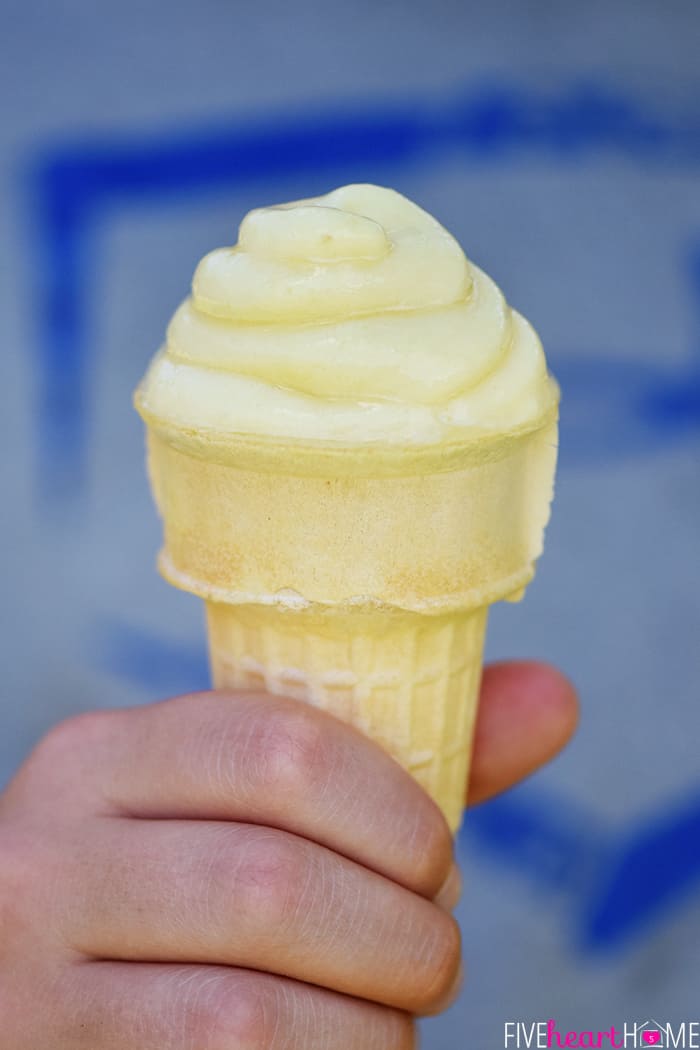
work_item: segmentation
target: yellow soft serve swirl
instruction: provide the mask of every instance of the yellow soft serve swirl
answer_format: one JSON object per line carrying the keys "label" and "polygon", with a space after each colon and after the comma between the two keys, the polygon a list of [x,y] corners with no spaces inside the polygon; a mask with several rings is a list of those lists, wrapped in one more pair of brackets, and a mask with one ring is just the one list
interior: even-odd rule
{"label": "yellow soft serve swirl", "polygon": [[556,407],[558,390],[547,370],[540,341],[528,322],[508,306],[496,285],[465,256],[456,240],[430,215],[392,189],[362,184],[342,187],[320,197],[251,211],[241,222],[237,246],[214,250],[198,264],[190,297],[177,310],[169,326],[166,346],[155,358],[137,393],[137,407],[149,421],[218,438],[241,435],[338,444],[385,443],[410,446],[467,440],[537,427]]}

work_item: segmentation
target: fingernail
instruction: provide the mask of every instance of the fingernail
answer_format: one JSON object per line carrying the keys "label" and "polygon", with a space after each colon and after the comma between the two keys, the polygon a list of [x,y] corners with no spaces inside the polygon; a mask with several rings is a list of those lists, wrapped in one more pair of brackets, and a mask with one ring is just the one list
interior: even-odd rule
{"label": "fingernail", "polygon": [[434,903],[445,910],[451,911],[456,907],[460,900],[462,892],[462,879],[457,865],[453,863],[441,888],[434,899]]}

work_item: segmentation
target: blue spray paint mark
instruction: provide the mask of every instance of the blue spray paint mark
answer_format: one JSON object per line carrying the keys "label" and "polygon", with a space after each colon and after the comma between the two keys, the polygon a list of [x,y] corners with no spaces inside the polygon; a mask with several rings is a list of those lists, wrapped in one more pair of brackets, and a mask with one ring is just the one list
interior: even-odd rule
{"label": "blue spray paint mark", "polygon": [[490,860],[514,871],[533,886],[538,894],[565,893],[571,894],[580,892],[591,866],[599,864],[604,855],[605,847],[597,826],[582,813],[577,813],[539,790],[521,786],[493,801],[468,810],[458,842],[468,858],[472,843],[476,842]]}
{"label": "blue spray paint mark", "polygon": [[619,843],[602,872],[597,891],[585,903],[580,916],[580,941],[583,948],[610,949],[626,943],[634,936],[658,923],[673,907],[677,907],[700,888],[700,793],[696,793],[689,799],[685,799],[677,807],[655,817],[631,832],[619,836]]}
{"label": "blue spray paint mark", "polygon": [[631,828],[606,830],[587,815],[527,785],[468,813],[460,837],[460,848],[468,858],[471,843],[476,843],[485,858],[523,879],[538,897],[545,895],[549,904],[554,896],[570,909],[572,935],[577,949],[585,955],[623,951],[687,903],[691,896],[700,892],[700,792],[693,795]]}
{"label": "blue spray paint mark", "polygon": [[571,464],[594,465],[645,453],[700,434],[700,366],[691,361],[685,366],[671,370],[666,365],[581,354],[558,355],[555,350],[549,357],[553,372],[561,384],[565,399],[560,424],[560,463],[564,466]]}
{"label": "blue spray paint mark", "polygon": [[146,690],[153,700],[167,696],[210,689],[210,677],[205,646],[174,641],[125,623],[110,620],[96,625],[92,650],[101,669]]}
{"label": "blue spray paint mark", "polygon": [[[392,107],[339,107],[315,113],[287,114],[254,125],[228,124],[158,136],[87,140],[46,149],[31,169],[32,222],[38,232],[36,270],[41,287],[28,300],[38,304],[38,342],[41,390],[38,414],[40,484],[47,490],[78,494],[84,472],[92,376],[89,331],[100,227],[120,207],[151,201],[163,205],[227,188],[239,188],[260,179],[308,175],[311,190],[324,188],[331,175],[342,172],[342,179],[361,179],[433,162],[441,153],[458,147],[471,163],[502,163],[503,159],[543,155],[559,165],[579,160],[583,155],[625,157],[635,164],[696,166],[700,158],[700,126],[694,113],[656,113],[639,101],[601,84],[574,84],[555,98],[543,98],[513,83],[481,84],[436,107],[416,98]],[[697,378],[693,378],[695,394],[686,400],[671,391],[665,399],[647,401],[647,421],[687,418],[696,426]],[[624,418],[635,426],[637,405],[623,400]],[[589,360],[589,386],[595,381],[597,365]]]}

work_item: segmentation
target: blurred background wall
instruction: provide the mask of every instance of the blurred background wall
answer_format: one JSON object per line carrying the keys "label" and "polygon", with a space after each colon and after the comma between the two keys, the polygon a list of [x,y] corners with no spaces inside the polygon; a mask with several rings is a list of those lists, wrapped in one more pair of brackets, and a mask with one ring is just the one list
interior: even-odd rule
{"label": "blurred background wall", "polygon": [[248,207],[320,193],[347,181],[367,180],[393,185],[435,213],[537,326],[563,390],[560,475],[545,557],[524,604],[494,610],[488,655],[547,657],[568,670],[582,691],[583,719],[578,739],[552,767],[504,798],[471,812],[459,842],[468,885],[460,911],[470,976],[459,1004],[424,1028],[426,1049],[502,1046],[504,1021],[555,1017],[563,1030],[697,1017],[700,976],[700,556],[700,130],[700,8],[696,2],[368,2],[235,3],[218,0],[0,2],[1,198],[2,437],[4,570],[0,782],[6,780],[38,735],[60,716],[99,705],[134,704],[207,684],[202,614],[197,600],[169,589],[152,570],[160,533],[144,477],[141,426],[129,398],[203,252],[232,241]]}

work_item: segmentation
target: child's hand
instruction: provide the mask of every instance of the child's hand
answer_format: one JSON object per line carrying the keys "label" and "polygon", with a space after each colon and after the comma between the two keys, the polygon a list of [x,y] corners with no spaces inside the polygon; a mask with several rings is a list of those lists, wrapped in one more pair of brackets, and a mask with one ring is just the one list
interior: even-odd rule
{"label": "child's hand", "polygon": [[[268,695],[211,693],[180,698],[142,708],[83,715],[60,725],[43,739],[0,800],[0,1018],[4,1050],[362,1050],[406,1050],[414,1045],[411,1015],[439,1011],[452,1000],[459,985],[460,943],[458,928],[447,909],[457,902],[451,838],[436,806],[398,765],[359,733],[310,706]],[[572,730],[576,707],[570,687],[557,673],[533,665],[507,665],[486,674],[471,788],[479,798],[508,785],[558,749]]]}

